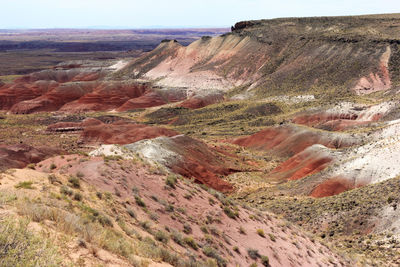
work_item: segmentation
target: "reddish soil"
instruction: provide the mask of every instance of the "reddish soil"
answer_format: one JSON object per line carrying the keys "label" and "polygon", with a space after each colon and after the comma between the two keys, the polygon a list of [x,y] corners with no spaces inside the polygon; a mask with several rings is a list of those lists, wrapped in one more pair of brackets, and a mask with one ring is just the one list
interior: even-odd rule
{"label": "reddish soil", "polygon": [[362,120],[355,114],[345,114],[347,113],[340,114],[328,113],[320,112],[322,113],[310,114],[306,114],[300,115],[291,120],[292,122],[297,124],[306,125],[312,127],[319,128],[332,131],[341,131],[355,127],[365,125],[378,120],[383,116],[381,114],[377,114],[370,120]]}
{"label": "reddish soil", "polygon": [[187,97],[181,91],[171,90],[162,95],[152,90],[148,84],[120,82],[121,81],[110,81],[100,80],[105,74],[99,71],[89,71],[77,68],[66,70],[54,69],[30,74],[17,79],[12,83],[0,87],[0,110],[6,110],[18,114],[26,114],[45,111],[55,111],[59,110],[73,113],[89,111],[105,111],[112,110],[125,111],[140,108],[152,107],[183,100]]}
{"label": "reddish soil", "polygon": [[22,101],[32,99],[38,97],[43,94],[55,88],[60,84],[54,81],[38,81],[31,83],[19,83],[7,84],[0,88],[0,110],[9,110],[15,104]]}
{"label": "reddish soil", "polygon": [[149,91],[139,97],[131,99],[127,101],[117,109],[117,111],[122,112],[136,109],[152,107],[163,105],[167,103],[165,99],[155,92],[153,92]]}
{"label": "reddish soil", "polygon": [[178,132],[165,128],[133,123],[129,121],[120,120],[107,124],[97,119],[89,118],[81,122],[61,122],[50,125],[46,128],[48,132],[72,132],[77,131],[81,132],[81,138],[84,143],[89,143],[93,144],[97,143],[104,144],[130,144],[145,139],[150,139],[162,136],[175,136],[179,134]]}
{"label": "reddish soil", "polygon": [[223,101],[224,99],[223,95],[222,94],[220,95],[211,95],[199,97],[193,97],[186,100],[180,104],[180,106],[185,108],[192,109],[197,109],[216,103]]}
{"label": "reddish soil", "polygon": [[105,124],[101,122],[96,125],[93,125],[85,127],[82,134],[82,140],[86,143],[120,144],[128,144],[136,142],[140,140],[146,139],[150,139],[155,138],[161,136],[174,136],[180,134],[173,130],[168,129],[164,128],[132,123],[124,121],[120,121],[110,124]]}
{"label": "reddish soil", "polygon": [[84,95],[78,99],[72,102],[65,104],[60,110],[64,111],[73,112],[96,111],[107,110],[111,110],[119,107],[132,98],[137,98],[143,95],[149,86],[137,84],[128,84],[117,82],[102,82],[95,87],[92,92],[88,93]]}
{"label": "reddish soil", "polygon": [[36,163],[41,161],[48,157],[56,155],[61,153],[61,151],[55,148],[43,147],[35,148],[25,144],[11,145],[0,144],[0,170],[2,171],[11,168],[23,168],[30,163]]}
{"label": "reddish soil", "polygon": [[305,177],[312,174],[319,172],[329,166],[333,160],[332,156],[329,152],[322,150],[317,147],[312,146],[288,159],[277,167],[269,174],[270,176],[285,180],[297,180]]}
{"label": "reddish soil", "polygon": [[250,136],[238,138],[230,142],[238,145],[254,149],[271,151],[281,156],[292,156],[302,151],[308,147],[315,144],[321,144],[329,148],[341,148],[350,146],[357,143],[356,139],[344,134],[333,133],[329,132],[317,131],[293,125],[285,125],[281,126],[270,127]]}
{"label": "reddish soil", "polygon": [[49,125],[46,130],[46,131],[51,132],[58,132],[79,131],[83,131],[84,127],[99,125],[103,125],[103,123],[99,120],[93,118],[90,118],[86,119],[81,122],[60,122],[53,124]]}
{"label": "reddish soil", "polygon": [[12,106],[10,110],[12,113],[19,114],[27,114],[36,112],[47,111],[55,111],[61,108],[65,104],[72,101],[78,99],[88,93],[92,91],[93,87],[93,83],[66,83],[59,86],[55,88],[36,98],[24,101],[19,102]]}
{"label": "reddish soil", "polygon": [[327,130],[334,131],[341,131],[352,128],[365,125],[379,120],[391,109],[390,105],[378,105],[376,106],[371,106],[367,108],[361,108],[361,110],[354,109],[351,111],[345,111],[341,113],[329,111],[325,111],[308,113],[303,113],[299,115],[292,119],[293,124],[294,123]]}
{"label": "reddish soil", "polygon": [[339,114],[320,112],[322,113],[310,114],[306,114],[300,115],[291,120],[293,123],[305,125],[310,126],[314,126],[322,124],[329,121],[342,120],[355,120],[359,117],[355,114]]}
{"label": "reddish soil", "polygon": [[175,147],[173,148],[175,152],[182,156],[182,160],[178,161],[170,167],[173,171],[187,177],[194,177],[200,183],[205,184],[221,192],[229,192],[233,190],[233,186],[229,183],[221,179],[222,176],[225,176],[237,171],[229,167],[227,161],[204,143],[184,135],[172,139]]}
{"label": "reddish soil", "polygon": [[[339,263],[342,259],[317,242],[312,242],[307,235],[301,234],[301,230],[294,226],[288,227],[278,219],[263,212],[255,211],[250,208],[245,209],[237,205],[238,218],[230,218],[224,211],[224,206],[216,197],[205,190],[201,190],[194,184],[178,180],[174,189],[165,185],[165,175],[155,174],[149,170],[149,166],[129,160],[111,161],[106,162],[100,157],[85,158],[78,155],[70,155],[63,157],[54,157],[41,162],[39,170],[46,172],[52,172],[58,175],[76,175],[79,171],[82,175],[81,190],[86,192],[86,188],[94,188],[99,192],[110,192],[114,200],[112,207],[123,219],[127,209],[132,210],[136,218],[124,220],[135,230],[147,236],[135,222],[146,221],[152,221],[151,214],[157,214],[157,221],[150,226],[154,233],[167,227],[172,231],[182,232],[184,228],[190,226],[190,236],[200,244],[204,244],[204,227],[216,229],[213,240],[218,246],[219,255],[228,261],[227,266],[248,266],[255,261],[247,256],[247,250],[251,248],[255,249],[261,254],[269,257],[271,266],[290,266],[294,264],[298,266],[318,266],[318,263],[330,261],[339,266],[345,266]],[[257,229],[262,229],[267,233],[272,233],[277,238],[273,241],[268,237],[263,237],[257,234]],[[146,205],[145,210],[137,205],[134,197],[137,193]],[[203,257],[202,249],[189,251],[197,257]],[[184,249],[172,242],[166,244],[181,252]],[[240,253],[232,253],[234,247],[238,248]],[[172,212],[166,210],[167,206],[175,208]],[[51,163],[58,167],[50,171]],[[136,188],[137,192],[132,193],[132,188]],[[113,215],[112,220],[116,219]]]}
{"label": "reddish soil", "polygon": [[314,197],[319,198],[336,195],[341,193],[355,188],[354,184],[352,183],[347,179],[339,177],[337,177],[328,180],[320,184],[312,191],[311,196]]}

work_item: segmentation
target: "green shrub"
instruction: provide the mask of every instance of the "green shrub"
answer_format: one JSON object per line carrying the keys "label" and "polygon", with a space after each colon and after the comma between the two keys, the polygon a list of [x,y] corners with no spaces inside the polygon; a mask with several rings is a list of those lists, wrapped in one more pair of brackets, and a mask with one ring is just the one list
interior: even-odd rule
{"label": "green shrub", "polygon": [[173,212],[174,210],[174,206],[171,204],[167,204],[165,207],[165,211],[168,212]]}
{"label": "green shrub", "polygon": [[174,242],[183,247],[185,247],[185,242],[184,242],[182,234],[176,231],[172,231],[171,238]]}
{"label": "green shrub", "polygon": [[57,166],[53,163],[52,163],[49,168],[51,169],[49,170],[53,170],[57,168]]}
{"label": "green shrub", "polygon": [[194,237],[187,236],[189,237],[185,237],[183,240],[185,243],[195,250],[199,249],[198,248],[198,245],[194,239],[192,238]]}
{"label": "green shrub", "polygon": [[158,214],[151,212],[149,215],[150,219],[156,222],[160,219],[159,218]]}
{"label": "green shrub", "polygon": [[208,257],[212,258],[216,260],[219,267],[223,267],[227,266],[227,263],[225,259],[221,257],[218,253],[218,251],[211,247],[207,246],[206,245],[203,249],[203,253]]}
{"label": "green shrub", "polygon": [[268,234],[271,240],[271,241],[275,242],[276,241],[276,237],[272,234],[270,233]]}
{"label": "green shrub", "polygon": [[79,189],[80,187],[80,180],[76,177],[70,176],[72,177],[69,177],[68,181],[73,188],[75,188]]}
{"label": "green shrub", "polygon": [[163,243],[167,243],[169,239],[169,238],[168,234],[160,230],[156,232],[155,235],[155,239]]}
{"label": "green shrub", "polygon": [[174,189],[176,188],[177,178],[175,175],[169,175],[166,179],[165,181],[166,185]]}
{"label": "green shrub", "polygon": [[73,199],[77,201],[81,201],[83,197],[81,196],[83,195],[78,192],[75,192]]}
{"label": "green shrub", "polygon": [[141,207],[146,207],[146,205],[143,200],[143,198],[142,200],[139,196],[135,196],[135,200],[138,206],[139,205]]}
{"label": "green shrub", "polygon": [[149,231],[151,227],[151,225],[149,221],[143,221],[138,223],[140,224],[140,225],[144,230]]}
{"label": "green shrub", "polygon": [[27,165],[27,168],[32,169],[34,170],[35,168],[35,164],[33,163],[31,163]]}
{"label": "green shrub", "polygon": [[183,232],[187,234],[191,234],[192,233],[192,229],[190,225],[188,224],[184,224],[183,227]]}
{"label": "green shrub", "polygon": [[108,216],[102,214],[100,215],[99,215],[97,219],[98,219],[99,223],[103,226],[107,226],[112,227],[113,225],[112,221],[111,220]]}
{"label": "green shrub", "polygon": [[48,179],[49,183],[53,184],[57,183],[61,183],[60,182],[54,174],[50,174],[48,177]]}
{"label": "green shrub", "polygon": [[268,267],[270,266],[269,261],[269,257],[264,255],[262,256],[261,257],[261,262],[264,266]]}
{"label": "green shrub", "polygon": [[33,182],[31,181],[23,181],[25,182],[20,182],[16,185],[14,187],[18,189],[36,189],[32,186]]}
{"label": "green shrub", "polygon": [[223,209],[224,212],[229,218],[236,219],[237,215],[237,213],[235,212],[227,206],[226,205]]}
{"label": "green shrub", "polygon": [[127,213],[131,216],[129,217],[136,218],[136,216],[133,210],[129,209],[127,209]]}
{"label": "green shrub", "polygon": [[265,238],[265,234],[263,230],[264,229],[257,229],[257,234],[262,237]]}
{"label": "green shrub", "polygon": [[203,225],[200,227],[200,228],[203,233],[208,234],[209,234],[209,232],[207,226]]}
{"label": "green shrub", "polygon": [[66,186],[62,186],[60,189],[60,193],[64,194],[65,195],[71,196],[73,195],[73,191]]}

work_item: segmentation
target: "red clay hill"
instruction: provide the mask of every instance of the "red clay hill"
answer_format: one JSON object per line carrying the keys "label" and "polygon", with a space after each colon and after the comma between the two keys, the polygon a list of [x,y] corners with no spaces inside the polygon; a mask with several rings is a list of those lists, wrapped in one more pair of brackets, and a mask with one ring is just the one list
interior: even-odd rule
{"label": "red clay hill", "polygon": [[161,92],[152,88],[151,84],[132,81],[117,81],[102,79],[110,72],[103,70],[92,70],[86,67],[67,70],[63,69],[53,69],[30,74],[17,79],[12,83],[3,84],[0,88],[0,110],[9,111],[16,114],[26,114],[45,111],[61,111],[75,113],[90,111],[106,111],[113,110],[124,111],[142,108],[157,106],[172,102],[181,101],[187,97],[181,91],[173,92]]}

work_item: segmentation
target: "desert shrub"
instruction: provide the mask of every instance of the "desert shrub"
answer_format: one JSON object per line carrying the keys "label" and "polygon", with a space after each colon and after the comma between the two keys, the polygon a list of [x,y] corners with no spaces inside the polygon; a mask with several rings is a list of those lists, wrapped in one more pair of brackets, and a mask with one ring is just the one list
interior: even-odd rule
{"label": "desert shrub", "polygon": [[220,236],[220,231],[214,226],[210,226],[209,229],[210,233],[215,236]]}
{"label": "desert shrub", "polygon": [[156,232],[154,236],[156,240],[157,240],[163,243],[167,243],[169,239],[169,238],[168,234],[163,231],[160,230]]}
{"label": "desert shrub", "polygon": [[263,230],[264,229],[257,229],[257,234],[262,237],[265,238],[265,234]]}
{"label": "desert shrub", "polygon": [[53,163],[52,163],[49,168],[51,169],[49,170],[53,170],[57,168],[57,166]]}
{"label": "desert shrub", "polygon": [[100,214],[97,219],[99,223],[103,226],[107,226],[112,227],[113,225],[113,224],[110,218],[107,216],[103,214]]}
{"label": "desert shrub", "polygon": [[219,267],[223,267],[227,266],[227,263],[225,259],[221,257],[218,253],[218,251],[211,247],[207,246],[206,245],[203,249],[203,253],[208,257],[212,258],[216,260]]}
{"label": "desert shrub", "polygon": [[251,259],[255,260],[260,257],[260,255],[258,251],[258,250],[250,248],[247,251],[248,254]]}
{"label": "desert shrub", "polygon": [[81,201],[83,197],[81,196],[83,195],[78,192],[75,192],[74,197],[73,195],[73,199],[77,201]]}
{"label": "desert shrub", "polygon": [[73,195],[73,191],[68,187],[66,186],[62,186],[60,189],[60,193],[66,195],[71,196]]}
{"label": "desert shrub", "polygon": [[24,182],[20,182],[16,185],[14,187],[18,189],[34,189],[33,185],[32,187],[33,182],[31,181],[22,181]]}
{"label": "desert shrub", "polygon": [[48,179],[49,183],[53,184],[57,183],[61,183],[60,182],[54,174],[50,174],[48,177]]}
{"label": "desert shrub", "polygon": [[143,200],[143,199],[138,196],[135,196],[135,198],[136,204],[140,206],[141,207],[146,207],[146,205]]}
{"label": "desert shrub", "polygon": [[111,229],[105,229],[101,234],[99,238],[101,242],[100,243],[101,247],[109,251],[117,254],[129,259],[130,255],[131,256],[134,251],[132,246],[130,242],[129,242],[119,233],[118,233]]}
{"label": "desert shrub", "polygon": [[143,221],[139,222],[140,225],[144,230],[149,231],[151,227],[151,225],[149,221]]}
{"label": "desert shrub", "polygon": [[49,241],[32,233],[32,231],[28,229],[28,221],[26,220],[16,221],[10,218],[0,220],[0,267],[13,266],[19,267],[30,266],[60,266],[61,262],[56,250]]}
{"label": "desert shrub", "polygon": [[189,200],[192,199],[193,196],[189,193],[186,193],[184,196],[184,198]]}
{"label": "desert shrub", "polygon": [[72,176],[70,177],[69,177],[68,181],[73,188],[75,188],[79,189],[80,187],[80,180],[76,177]]}
{"label": "desert shrub", "polygon": [[177,210],[177,212],[184,214],[186,214],[186,209],[182,207],[178,207]]}
{"label": "desert shrub", "polygon": [[272,234],[270,232],[269,236],[271,240],[271,241],[275,242],[276,241],[276,237]]}
{"label": "desert shrub", "polygon": [[102,193],[100,192],[96,192],[96,196],[100,199],[102,199]]}
{"label": "desert shrub", "polygon": [[204,225],[203,224],[200,228],[203,233],[208,234],[209,232],[207,226]]}
{"label": "desert shrub", "polygon": [[109,155],[107,156],[103,156],[103,158],[104,162],[115,161],[121,160],[123,159],[122,156],[116,155]]}
{"label": "desert shrub", "polygon": [[176,231],[172,231],[171,235],[171,239],[177,244],[183,247],[185,247],[185,242],[184,242],[182,234]]}
{"label": "desert shrub", "polygon": [[149,215],[150,219],[156,222],[159,220],[159,215],[155,213],[151,212]]}
{"label": "desert shrub", "polygon": [[171,204],[167,204],[165,207],[165,211],[168,212],[173,212],[174,210],[174,206]]}
{"label": "desert shrub", "polygon": [[136,218],[136,216],[133,210],[129,209],[127,209],[127,213],[128,213],[130,217],[135,218]]}
{"label": "desert shrub", "polygon": [[198,245],[194,239],[193,237],[187,236],[189,237],[185,237],[183,240],[185,243],[195,250],[199,249],[198,248]]}
{"label": "desert shrub", "polygon": [[237,213],[235,213],[232,209],[227,206],[226,205],[223,209],[224,212],[229,218],[236,219],[237,215]]}
{"label": "desert shrub", "polygon": [[166,185],[174,189],[176,188],[177,178],[175,175],[169,175],[166,179],[165,181]]}
{"label": "desert shrub", "polygon": [[187,234],[191,234],[192,233],[192,229],[190,225],[188,224],[184,224],[183,227],[183,232]]}
{"label": "desert shrub", "polygon": [[239,228],[239,233],[245,235],[246,235],[246,233],[245,229],[241,226]]}
{"label": "desert shrub", "polygon": [[31,163],[27,165],[27,168],[32,169],[34,170],[35,168],[35,164],[33,163]]}
{"label": "desert shrub", "polygon": [[240,251],[238,247],[236,246],[233,247],[233,251],[234,251],[239,254],[240,254]]}
{"label": "desert shrub", "polygon": [[85,175],[81,172],[79,170],[76,174],[76,177],[81,178],[85,177],[83,176]]}
{"label": "desert shrub", "polygon": [[261,257],[261,263],[265,266],[267,267],[270,266],[269,261],[269,257],[264,255],[262,256]]}
{"label": "desert shrub", "polygon": [[211,197],[209,197],[208,200],[210,205],[212,206],[217,202]]}

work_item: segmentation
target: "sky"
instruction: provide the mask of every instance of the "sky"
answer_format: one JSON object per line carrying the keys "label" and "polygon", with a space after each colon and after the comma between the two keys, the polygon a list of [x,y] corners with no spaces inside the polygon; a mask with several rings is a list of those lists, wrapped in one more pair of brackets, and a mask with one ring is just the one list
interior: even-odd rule
{"label": "sky", "polygon": [[105,28],[165,28],[188,27],[228,27],[239,21],[255,19],[264,19],[282,17],[324,16],[369,14],[386,13],[400,13],[400,0],[269,0],[127,0],[0,0],[0,29],[25,28],[88,28],[92,27]]}

